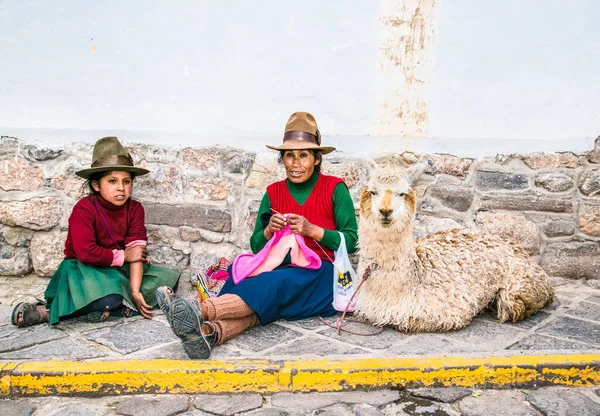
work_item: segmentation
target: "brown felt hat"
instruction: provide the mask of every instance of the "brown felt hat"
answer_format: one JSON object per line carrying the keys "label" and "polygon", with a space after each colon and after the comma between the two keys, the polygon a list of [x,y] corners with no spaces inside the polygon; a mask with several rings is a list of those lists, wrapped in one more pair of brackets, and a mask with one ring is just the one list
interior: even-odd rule
{"label": "brown felt hat", "polygon": [[303,150],[307,149],[320,150],[324,155],[334,151],[336,147],[326,146],[321,146],[321,135],[318,129],[316,121],[312,114],[305,112],[295,112],[289,118],[286,125],[282,145],[278,146],[265,145],[269,148],[277,151],[286,150]]}
{"label": "brown felt hat", "polygon": [[90,168],[74,172],[79,176],[87,180],[91,175],[97,172],[112,171],[123,171],[135,173],[138,176],[149,173],[148,169],[134,167],[133,161],[130,155],[115,136],[101,138],[97,141],[94,146],[92,158],[92,163]]}

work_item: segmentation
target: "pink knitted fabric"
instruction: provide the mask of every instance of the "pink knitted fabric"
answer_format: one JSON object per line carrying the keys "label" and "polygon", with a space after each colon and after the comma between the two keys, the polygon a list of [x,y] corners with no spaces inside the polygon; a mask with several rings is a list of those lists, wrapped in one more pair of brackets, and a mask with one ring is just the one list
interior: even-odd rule
{"label": "pink knitted fabric", "polygon": [[234,261],[232,267],[232,277],[235,284],[236,284],[248,277],[255,276],[263,272],[272,270],[281,264],[287,254],[290,250],[292,265],[305,268],[314,269],[318,269],[322,263],[320,258],[314,251],[307,247],[302,236],[293,233],[288,225],[281,231],[276,232],[261,251],[255,255],[251,254],[240,254]]}

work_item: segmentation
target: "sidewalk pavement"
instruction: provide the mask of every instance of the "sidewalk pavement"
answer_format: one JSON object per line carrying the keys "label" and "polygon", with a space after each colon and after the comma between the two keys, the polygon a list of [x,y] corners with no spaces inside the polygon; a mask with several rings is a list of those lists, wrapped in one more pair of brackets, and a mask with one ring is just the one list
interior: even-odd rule
{"label": "sidewalk pavement", "polygon": [[[45,280],[4,278],[0,285],[0,366],[0,397],[58,395],[79,395],[96,396],[117,394],[170,393],[242,393],[314,392],[405,387],[456,386],[484,388],[540,387],[546,385],[581,386],[600,385],[600,291],[575,281],[563,281],[555,287],[557,295],[554,304],[522,322],[498,324],[490,313],[482,313],[464,330],[444,333],[404,334],[389,327],[376,336],[360,336],[337,332],[316,318],[293,322],[280,322],[254,328],[223,345],[215,347],[210,360],[190,361],[158,309],[152,321],[137,317],[126,319],[111,318],[103,323],[88,323],[80,318],[62,322],[54,327],[41,325],[20,330],[10,324],[11,303],[20,296],[17,288],[39,295]],[[371,331],[373,327],[347,322],[343,327],[360,333]],[[335,317],[326,320],[334,324]]]}

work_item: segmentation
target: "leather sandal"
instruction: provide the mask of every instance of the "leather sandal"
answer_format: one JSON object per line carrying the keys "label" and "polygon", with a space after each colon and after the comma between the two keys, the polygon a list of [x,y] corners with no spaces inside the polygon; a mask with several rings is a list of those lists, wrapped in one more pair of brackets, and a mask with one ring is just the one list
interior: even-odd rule
{"label": "leather sandal", "polygon": [[[43,323],[48,322],[48,314],[44,315],[38,311],[37,306],[45,306],[44,302],[39,301],[37,302],[28,303],[26,302],[21,302],[17,304],[14,308],[12,312],[11,320],[12,324],[20,328],[26,327]],[[21,322],[18,321],[19,313],[21,316]]]}
{"label": "leather sandal", "polygon": [[176,298],[170,305],[170,313],[172,321],[171,326],[172,330],[181,340],[185,351],[189,358],[194,359],[209,359],[211,352],[211,347],[215,344],[217,334],[216,329],[212,323],[208,323],[213,327],[213,332],[208,335],[204,335],[201,329],[204,323],[200,307],[197,301],[180,298]]}

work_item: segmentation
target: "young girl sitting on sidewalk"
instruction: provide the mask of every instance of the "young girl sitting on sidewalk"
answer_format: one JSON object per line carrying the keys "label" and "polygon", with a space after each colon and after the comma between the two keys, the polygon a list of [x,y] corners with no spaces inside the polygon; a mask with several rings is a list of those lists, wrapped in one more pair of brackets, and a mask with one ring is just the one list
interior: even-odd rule
{"label": "young girl sitting on sidewalk", "polygon": [[147,263],[146,248],[147,235],[144,220],[144,207],[137,201],[130,199],[133,181],[136,176],[147,174],[148,170],[134,166],[131,157],[116,137],[106,137],[97,141],[94,147],[92,167],[75,173],[88,181],[91,193],[76,203],[69,219],[68,233],[64,248],[65,257],[49,283],[45,293],[46,304],[20,302],[12,311],[12,323],[20,328],[45,322],[53,325],[63,319],[86,314],[90,321],[103,321],[112,313],[117,316],[131,316],[136,311],[145,318],[151,319],[153,314],[151,309],[157,305],[155,291],[160,286],[177,284],[180,272],[151,265]]}

